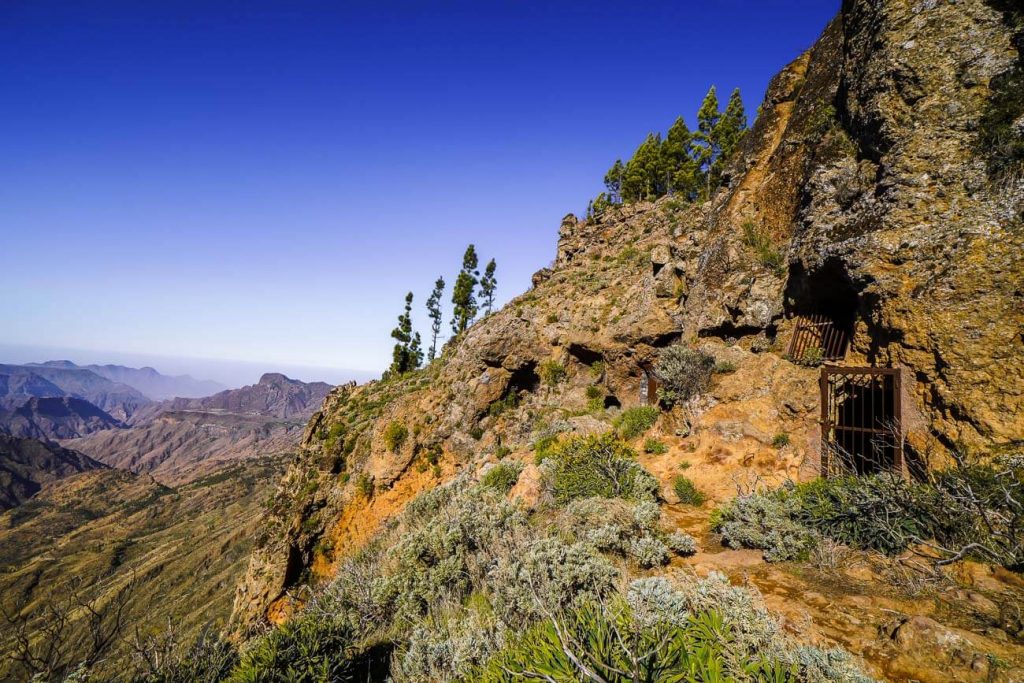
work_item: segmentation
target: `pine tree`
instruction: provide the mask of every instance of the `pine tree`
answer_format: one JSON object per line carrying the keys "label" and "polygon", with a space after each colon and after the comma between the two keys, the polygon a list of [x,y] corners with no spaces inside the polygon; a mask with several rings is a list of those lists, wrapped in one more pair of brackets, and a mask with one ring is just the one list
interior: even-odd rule
{"label": "pine tree", "polygon": [[422,361],[422,352],[420,348],[420,338],[418,333],[414,334],[412,329],[411,312],[414,293],[410,292],[405,296],[405,305],[404,312],[398,316],[398,326],[392,331],[391,335],[396,341],[393,351],[393,361],[389,369],[390,373],[400,375],[418,367]]}
{"label": "pine tree", "polygon": [[457,335],[465,331],[476,315],[478,310],[474,290],[479,281],[478,260],[474,245],[469,244],[464,255],[462,268],[458,275],[453,289],[452,302],[454,306],[452,325],[453,332]]}
{"label": "pine tree", "polygon": [[416,332],[413,336],[408,348],[407,355],[410,370],[418,368],[422,365],[424,355],[422,350],[421,337],[419,332]]}
{"label": "pine tree", "polygon": [[497,283],[495,275],[496,265],[495,259],[492,258],[485,268],[483,276],[480,281],[480,296],[487,315],[491,314],[493,307],[494,299]]}
{"label": "pine tree", "polygon": [[713,128],[712,135],[718,154],[711,169],[713,185],[719,185],[725,165],[744,138],[747,128],[747,121],[743,103],[738,87],[731,94],[725,110]]}
{"label": "pine tree", "polygon": [[622,184],[625,168],[621,159],[617,159],[613,165],[606,174],[604,178],[604,182],[607,190],[608,201],[612,203],[620,203],[622,200]]}
{"label": "pine tree", "polygon": [[673,193],[678,193],[688,200],[694,199],[700,184],[699,171],[693,156],[693,136],[682,117],[678,117],[668,132],[662,148],[668,174],[668,192]]}
{"label": "pine tree", "polygon": [[720,153],[715,130],[721,116],[718,103],[716,88],[712,85],[705,97],[697,114],[698,128],[695,138],[699,143],[695,148],[695,158],[699,171],[703,176],[705,188],[705,197],[709,197],[711,193],[711,170]]}
{"label": "pine tree", "polygon": [[437,340],[442,324],[441,300],[445,285],[444,278],[439,276],[435,283],[434,288],[426,303],[426,307],[428,311],[428,315],[431,321],[431,344],[427,355],[428,361],[432,361],[436,356]]}
{"label": "pine tree", "polygon": [[660,134],[650,133],[637,149],[633,156],[625,166],[622,184],[622,196],[624,201],[630,202],[655,198],[666,193],[666,166],[661,149],[662,145]]}

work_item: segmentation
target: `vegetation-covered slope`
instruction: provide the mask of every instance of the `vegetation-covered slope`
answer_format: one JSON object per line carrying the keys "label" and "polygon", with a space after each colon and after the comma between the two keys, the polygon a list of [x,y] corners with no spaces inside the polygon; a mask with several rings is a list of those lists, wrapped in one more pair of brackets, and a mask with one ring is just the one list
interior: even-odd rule
{"label": "vegetation-covered slope", "polygon": [[[88,660],[98,677],[122,680],[127,675],[133,645],[172,638],[187,643],[202,627],[224,625],[230,613],[231,588],[242,576],[253,540],[260,533],[262,508],[282,470],[281,460],[256,459],[233,465],[182,487],[168,488],[149,477],[106,468],[69,477],[50,485],[34,498],[0,515],[0,604],[8,620],[0,630],[0,678],[19,681],[40,670],[46,679],[58,679],[70,668]],[[112,641],[98,651],[92,639],[96,632]],[[85,605],[99,612],[98,629],[87,613]],[[18,662],[28,654],[37,659],[28,668]],[[16,639],[27,634],[31,647],[25,650]]]}

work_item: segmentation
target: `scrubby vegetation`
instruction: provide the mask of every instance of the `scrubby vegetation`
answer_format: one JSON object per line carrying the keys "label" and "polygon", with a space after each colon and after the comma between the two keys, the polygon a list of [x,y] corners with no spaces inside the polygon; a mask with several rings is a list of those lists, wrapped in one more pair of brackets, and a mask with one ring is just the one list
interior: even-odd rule
{"label": "scrubby vegetation", "polygon": [[398,452],[408,437],[408,428],[402,423],[397,421],[393,421],[386,426],[383,436],[386,447],[393,453]]}
{"label": "scrubby vegetation", "polygon": [[624,439],[631,440],[647,432],[656,422],[660,414],[659,410],[652,406],[642,406],[626,409],[615,421],[615,426]]}
{"label": "scrubby vegetation", "polygon": [[644,443],[644,453],[660,455],[667,452],[668,448],[664,442],[654,438],[647,438]]}
{"label": "scrubby vegetation", "polygon": [[892,474],[824,479],[798,485],[788,484],[775,490],[741,496],[717,511],[714,525],[727,545],[764,549],[767,560],[806,559],[822,539],[893,555],[915,546],[925,546],[945,563],[966,557],[974,557],[1020,571],[1024,568],[1024,458],[1016,456],[969,464],[961,460],[956,467],[936,473],[929,482],[910,482]]}
{"label": "scrubby vegetation", "polygon": [[506,463],[499,463],[487,471],[481,480],[482,484],[502,493],[508,492],[515,484],[523,468],[522,464],[517,462],[508,462]]}
{"label": "scrubby vegetation", "polygon": [[[692,537],[662,530],[658,504],[603,497],[579,499],[532,519],[492,487],[463,478],[420,495],[380,536],[340,567],[336,580],[316,593],[303,610],[287,623],[252,639],[237,656],[231,646],[193,647],[191,662],[177,657],[150,672],[149,681],[218,680],[247,681],[393,680],[399,683],[446,681],[582,680],[737,681],[868,681],[845,652],[797,646],[785,634],[754,591],[732,585],[716,572],[701,581],[687,574],[629,580],[630,568],[664,565],[672,553],[691,554],[697,550]],[[383,661],[368,679],[370,661]]]}
{"label": "scrubby vegetation", "polygon": [[539,375],[541,379],[547,386],[552,387],[556,386],[564,378],[566,370],[564,365],[556,360],[550,359],[541,363],[539,370]]}
{"label": "scrubby vegetation", "polygon": [[673,480],[673,491],[679,499],[681,503],[696,506],[702,505],[706,498],[703,493],[699,491],[694,483],[687,477],[683,475],[677,475]]}
{"label": "scrubby vegetation", "polygon": [[753,221],[747,220],[742,225],[742,242],[753,251],[759,263],[765,268],[781,276],[785,271],[785,256],[774,243],[770,234],[762,227],[757,226]]}
{"label": "scrubby vegetation", "polygon": [[563,504],[576,499],[598,496],[609,498],[616,497],[637,501],[654,500],[658,485],[656,480],[635,461],[636,452],[610,432],[602,435],[573,437],[557,446],[546,461],[546,478],[557,501]]}
{"label": "scrubby vegetation", "polygon": [[687,400],[707,389],[710,384],[715,366],[715,359],[710,355],[683,345],[673,345],[662,350],[655,366],[655,372],[661,383],[658,392],[659,400],[668,407]]}

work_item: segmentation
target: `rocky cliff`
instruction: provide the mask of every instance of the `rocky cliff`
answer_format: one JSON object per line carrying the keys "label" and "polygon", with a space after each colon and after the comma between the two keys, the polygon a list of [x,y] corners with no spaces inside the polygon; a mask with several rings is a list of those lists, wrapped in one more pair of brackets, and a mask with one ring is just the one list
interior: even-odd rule
{"label": "rocky cliff", "polygon": [[[784,358],[795,316],[816,312],[853,321],[849,363],[901,367],[908,379],[909,448],[923,459],[939,459],[953,447],[986,452],[1024,442],[1024,219],[1022,175],[996,171],[983,126],[1007,73],[1019,68],[1019,31],[1007,7],[981,1],[850,0],[812,48],[773,78],[755,124],[717,194],[703,205],[690,205],[669,197],[654,203],[623,206],[587,222],[568,215],[560,227],[556,259],[534,276],[534,287],[454,341],[431,367],[403,378],[333,389],[306,428],[302,452],[287,473],[234,608],[242,626],[285,616],[293,605],[287,591],[309,576],[324,576],[417,493],[462,470],[481,471],[503,456],[529,461],[531,444],[547,434],[605,429],[617,410],[643,402],[646,369],[662,347],[679,341],[701,347],[733,371],[719,376],[706,396],[661,418],[661,431],[679,439],[695,481],[714,496],[727,496],[741,477],[814,477],[818,470],[818,373]],[[772,447],[773,435],[787,433],[791,446]],[[517,487],[529,489],[528,465]]]}

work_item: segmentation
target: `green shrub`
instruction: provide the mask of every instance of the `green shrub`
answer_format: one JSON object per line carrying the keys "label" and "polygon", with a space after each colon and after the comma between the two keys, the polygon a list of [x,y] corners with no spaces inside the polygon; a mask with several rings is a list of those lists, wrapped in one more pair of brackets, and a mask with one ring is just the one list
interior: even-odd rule
{"label": "green shrub", "polygon": [[673,480],[673,490],[679,499],[681,503],[689,505],[698,506],[702,505],[705,500],[704,494],[698,490],[693,482],[687,477],[683,475],[677,475]]}
{"label": "green shrub", "polygon": [[476,425],[469,430],[470,437],[477,441],[481,440],[485,432],[483,428],[478,425]]}
{"label": "green shrub", "polygon": [[712,513],[712,529],[721,535],[724,545],[735,548],[743,547],[761,549],[769,562],[792,560],[806,560],[820,541],[819,535],[796,520],[797,500],[791,496],[767,494],[753,494],[738,497]]}
{"label": "green shrub", "polygon": [[644,443],[643,449],[645,453],[658,455],[666,453],[668,451],[668,447],[660,440],[653,438],[647,438]]}
{"label": "green shrub", "polygon": [[352,629],[345,620],[318,609],[314,606],[305,610],[297,616],[275,628],[248,645],[227,680],[231,683],[297,682],[312,683],[349,680],[353,639]]}
{"label": "green shrub", "polygon": [[745,680],[783,683],[841,681],[848,683],[871,683],[844,651],[794,647],[754,595],[741,588],[731,587],[723,576],[713,573],[707,580],[674,586],[662,577],[633,580],[625,594],[604,602],[584,601],[569,610],[554,613],[510,641],[466,679],[488,683],[509,683],[522,680],[580,681],[599,680],[620,683],[631,681],[675,681],[681,683]]}
{"label": "green shrub", "polygon": [[715,365],[713,371],[716,374],[729,374],[736,371],[737,367],[732,361],[718,361]]}
{"label": "green shrub", "polygon": [[383,434],[386,447],[393,453],[397,453],[408,437],[408,430],[404,424],[398,421],[393,421],[387,425]]}
{"label": "green shrub", "polygon": [[496,447],[494,455],[497,459],[501,460],[508,456],[513,451],[510,447],[502,445]]}
{"label": "green shrub", "polygon": [[540,437],[535,442],[533,446],[535,454],[535,463],[539,465],[553,453],[558,443],[558,436],[553,434]]}
{"label": "green shrub", "polygon": [[509,410],[511,410],[517,407],[519,402],[518,394],[513,392],[508,394],[507,396],[491,403],[488,409],[488,414],[492,417],[496,417]]}
{"label": "green shrub", "polygon": [[658,392],[660,400],[668,407],[687,400],[709,388],[715,364],[714,358],[706,353],[680,345],[673,345],[662,350],[655,365],[655,373],[661,383]]}
{"label": "green shrub", "polygon": [[754,251],[760,264],[766,268],[780,275],[785,273],[785,264],[784,255],[774,244],[770,235],[766,229],[760,228],[752,221],[748,220],[742,224],[742,242]]}
{"label": "green shrub", "polygon": [[634,561],[644,569],[668,563],[670,553],[690,555],[696,552],[696,540],[682,532],[666,533],[660,525],[661,514],[658,505],[651,501],[635,504],[619,499],[587,498],[574,501],[566,507],[564,522],[568,533],[606,553],[613,553]]}
{"label": "green shrub", "polygon": [[817,346],[811,346],[804,350],[802,354],[798,357],[791,357],[790,360],[796,364],[811,367],[816,367],[821,365],[824,360],[824,348]]}
{"label": "green shrub", "polygon": [[627,440],[631,440],[641,435],[650,429],[656,422],[661,413],[655,406],[641,406],[627,409],[615,420],[614,424],[620,435]]}
{"label": "green shrub", "polygon": [[937,473],[931,483],[913,483],[893,474],[835,477],[797,485],[787,484],[775,490],[738,497],[716,512],[714,526],[727,545],[760,548],[769,560],[804,559],[821,537],[859,549],[873,549],[889,555],[899,554],[913,544],[933,541],[949,551],[945,557],[961,553],[1013,568],[1024,566],[1024,522],[1019,503],[1024,493],[1024,458],[995,459],[981,464],[965,464]]}
{"label": "green shrub", "polygon": [[604,397],[604,391],[599,387],[595,385],[589,385],[586,389],[586,395],[587,399],[600,399]]}
{"label": "green shrub", "polygon": [[516,483],[523,468],[522,463],[516,462],[509,462],[507,463],[500,463],[489,469],[484,475],[481,480],[482,485],[489,487],[504,494],[511,490]]}
{"label": "green shrub", "polygon": [[781,432],[775,435],[772,440],[772,446],[778,449],[780,449],[790,444],[790,438],[788,434],[789,433]]}
{"label": "green shrub", "polygon": [[558,503],[564,504],[576,499],[597,496],[609,498],[614,497],[640,501],[654,500],[658,482],[635,461],[635,452],[627,445],[610,432],[602,435],[575,436],[557,446],[549,457],[553,465],[548,471],[547,478]]}
{"label": "green shrub", "polygon": [[334,423],[327,432],[324,442],[323,448],[326,453],[333,453],[335,450],[339,441],[343,437],[345,430],[344,424],[340,423]]}
{"label": "green shrub", "polygon": [[565,376],[566,370],[563,364],[553,359],[549,359],[540,364],[539,371],[539,375],[542,381],[548,386],[553,387],[560,383]]}
{"label": "green shrub", "polygon": [[[205,627],[189,645],[178,650],[171,652],[169,656],[140,658],[141,667],[131,679],[137,683],[190,683],[201,681],[210,683],[225,680],[238,662],[238,651],[236,646],[222,634]],[[173,643],[175,634],[169,627],[167,636],[159,641],[149,640],[160,650],[160,645]]]}
{"label": "green shrub", "polygon": [[360,473],[356,478],[354,483],[356,490],[366,498],[370,498],[373,496],[375,488],[372,477],[366,473]]}

